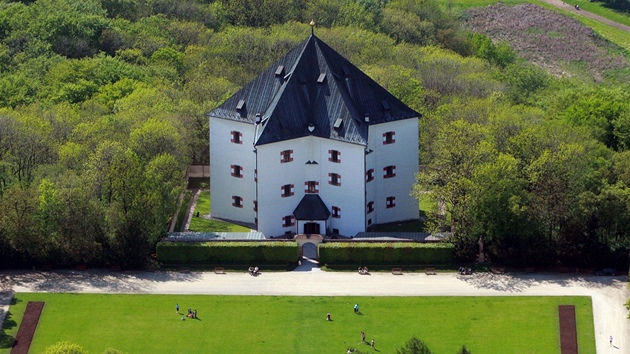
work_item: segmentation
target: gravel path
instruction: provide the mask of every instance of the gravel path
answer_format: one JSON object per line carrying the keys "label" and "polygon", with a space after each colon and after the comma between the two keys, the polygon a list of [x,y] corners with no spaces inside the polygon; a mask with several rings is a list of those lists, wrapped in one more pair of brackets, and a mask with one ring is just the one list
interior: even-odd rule
{"label": "gravel path", "polygon": [[[604,277],[549,274],[520,274],[498,275],[483,273],[466,276],[450,273],[428,276],[422,273],[395,275],[388,273],[374,273],[368,277],[351,272],[322,272],[318,268],[304,267],[304,271],[263,273],[260,277],[251,277],[245,272],[220,275],[209,272],[178,273],[174,272],[113,272],[96,270],[87,272],[71,271],[39,272],[16,271],[12,272],[0,272],[0,319],[6,313],[12,292],[73,292],[98,293],[195,294],[256,295],[337,296],[551,296],[583,295],[592,297],[597,353],[630,353],[630,324],[624,304],[630,296],[626,277]],[[614,347],[609,347],[609,335],[614,336]]]}
{"label": "gravel path", "polygon": [[539,0],[541,1],[554,6],[565,10],[572,11],[578,16],[587,17],[627,32],[630,32],[630,27],[613,21],[598,15],[582,10],[576,10],[570,2],[566,2],[561,0]]}

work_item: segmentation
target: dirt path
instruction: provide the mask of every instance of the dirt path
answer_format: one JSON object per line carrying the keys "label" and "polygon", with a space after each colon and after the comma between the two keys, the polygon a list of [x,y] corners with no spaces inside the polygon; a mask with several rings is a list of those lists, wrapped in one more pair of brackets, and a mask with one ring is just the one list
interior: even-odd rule
{"label": "dirt path", "polygon": [[601,22],[616,28],[630,33],[630,27],[613,21],[598,15],[582,10],[576,10],[571,4],[561,0],[540,0],[540,1],[571,12],[579,16],[585,17]]}
{"label": "dirt path", "polygon": [[[423,273],[413,273],[398,275],[382,272],[374,272],[368,277],[351,272],[326,272],[306,266],[301,271],[264,273],[258,277],[250,277],[247,272],[219,275],[209,272],[178,273],[174,272],[113,272],[97,270],[87,272],[69,271],[44,272],[12,271],[0,272],[0,295],[15,292],[138,293],[155,294],[266,295],[325,296],[564,296],[573,295],[590,296],[592,300],[597,353],[630,353],[630,325],[624,303],[630,296],[626,277],[603,277],[560,274],[518,274],[494,275],[490,273],[482,273],[466,276],[450,273],[427,276]],[[0,301],[0,311],[5,313],[10,300],[10,296],[1,296]],[[611,335],[614,339],[613,347],[608,343]]]}

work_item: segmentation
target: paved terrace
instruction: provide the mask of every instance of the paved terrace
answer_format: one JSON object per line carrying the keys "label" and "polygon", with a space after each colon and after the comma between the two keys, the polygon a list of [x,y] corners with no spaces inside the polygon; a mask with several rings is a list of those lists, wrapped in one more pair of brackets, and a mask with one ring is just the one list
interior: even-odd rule
{"label": "paved terrace", "polygon": [[[447,273],[429,276],[421,273],[398,275],[376,272],[368,276],[350,272],[324,272],[307,262],[293,272],[264,272],[260,277],[252,277],[245,272],[220,275],[209,272],[180,273],[176,272],[111,272],[102,270],[38,272],[24,271],[0,271],[0,319],[4,318],[13,292],[68,292],[103,293],[189,294],[339,296],[547,296],[580,295],[592,296],[597,353],[630,353],[630,324],[624,304],[630,296],[626,277],[603,277],[560,274],[514,274],[496,275],[485,273],[463,276],[453,273]],[[614,336],[614,347],[609,346],[609,335]]]}

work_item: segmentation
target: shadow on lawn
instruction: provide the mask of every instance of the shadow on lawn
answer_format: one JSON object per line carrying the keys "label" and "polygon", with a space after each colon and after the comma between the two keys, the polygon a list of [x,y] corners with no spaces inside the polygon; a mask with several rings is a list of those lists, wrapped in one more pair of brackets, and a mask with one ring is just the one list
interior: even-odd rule
{"label": "shadow on lawn", "polygon": [[7,289],[20,286],[31,287],[34,291],[59,292],[78,292],[90,288],[95,288],[103,292],[136,292],[141,293],[150,289],[154,283],[174,281],[193,281],[199,279],[201,275],[194,273],[158,272],[152,273],[140,271],[114,273],[110,271],[94,269],[87,272],[83,271],[62,270],[49,272],[38,272],[26,271],[0,275],[0,282],[6,285]]}
{"label": "shadow on lawn", "polygon": [[481,289],[490,289],[500,291],[516,293],[522,292],[531,287],[543,285],[556,285],[564,287],[572,286],[577,284],[589,288],[602,288],[607,287],[620,280],[614,277],[603,277],[557,274],[503,274],[481,273],[476,273],[472,275],[457,275],[458,278],[474,287]]}

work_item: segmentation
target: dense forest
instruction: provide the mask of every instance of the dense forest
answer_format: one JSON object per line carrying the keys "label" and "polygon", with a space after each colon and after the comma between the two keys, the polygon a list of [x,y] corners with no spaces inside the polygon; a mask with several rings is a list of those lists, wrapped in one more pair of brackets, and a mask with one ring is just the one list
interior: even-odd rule
{"label": "dense forest", "polygon": [[630,240],[630,93],[627,69],[616,69],[596,80],[585,75],[556,76],[519,58],[508,44],[465,30],[466,11],[429,0],[58,0],[18,1],[0,0],[0,266],[55,264],[63,267],[75,264],[141,266],[165,232],[184,186],[185,167],[192,163],[208,163],[208,121],[205,114],[310,34],[309,21],[315,18],[317,35],[411,107],[422,113],[419,161],[423,167],[413,194],[445,206],[446,213],[429,212],[427,226],[431,230],[451,230],[461,260],[472,258],[479,237],[483,238],[493,260],[509,264],[627,265]]}

